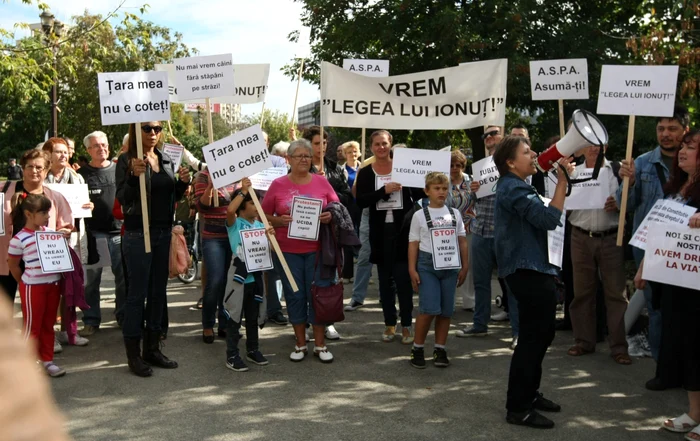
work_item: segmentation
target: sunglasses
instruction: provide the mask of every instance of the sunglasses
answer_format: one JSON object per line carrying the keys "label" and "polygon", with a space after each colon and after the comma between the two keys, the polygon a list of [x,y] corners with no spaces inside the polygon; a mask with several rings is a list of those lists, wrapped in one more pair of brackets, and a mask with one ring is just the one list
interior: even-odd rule
{"label": "sunglasses", "polygon": [[149,133],[154,132],[155,134],[159,134],[163,130],[162,126],[158,126],[142,125],[141,128],[144,133]]}
{"label": "sunglasses", "polygon": [[494,130],[483,134],[481,138],[484,140],[489,137],[498,135],[499,134],[499,130]]}

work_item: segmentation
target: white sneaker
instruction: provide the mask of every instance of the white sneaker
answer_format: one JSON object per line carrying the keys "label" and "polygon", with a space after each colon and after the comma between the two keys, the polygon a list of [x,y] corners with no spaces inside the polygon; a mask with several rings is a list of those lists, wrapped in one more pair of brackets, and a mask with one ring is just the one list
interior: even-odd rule
{"label": "white sneaker", "polygon": [[[70,345],[69,341],[68,336],[66,331],[58,331],[56,335],[58,342],[65,345]],[[88,345],[89,341],[88,339],[81,336],[80,335],[76,335],[74,346],[84,346]]]}
{"label": "white sneaker", "polygon": [[327,350],[327,349],[326,345],[322,347],[315,347],[314,350],[314,356],[319,357],[320,361],[324,363],[331,363],[333,360],[333,356],[331,352]]}
{"label": "white sneaker", "polygon": [[66,372],[65,370],[59,367],[52,362],[44,362],[44,367],[46,371],[49,376],[54,378],[63,376],[67,373]]}
{"label": "white sneaker", "polygon": [[308,351],[308,349],[306,345],[302,346],[304,347],[299,347],[295,345],[295,351],[290,354],[290,360],[294,362],[298,362],[302,361],[305,357]]}
{"label": "white sneaker", "polygon": [[57,337],[55,335],[54,344],[54,354],[61,353],[63,349]]}
{"label": "white sneaker", "polygon": [[627,336],[628,348],[628,355],[631,357],[641,358],[645,356],[640,343],[639,335]]}
{"label": "white sneaker", "polygon": [[340,335],[335,328],[334,325],[330,325],[326,327],[325,332],[325,337],[330,340],[338,340],[342,337]]}
{"label": "white sneaker", "polygon": [[650,358],[653,356],[652,355],[649,343],[646,334],[639,334],[637,337],[639,345],[644,357]]}
{"label": "white sneaker", "polygon": [[507,312],[503,311],[501,311],[491,316],[491,321],[497,321],[495,322],[505,321],[509,320],[509,316]]}
{"label": "white sneaker", "polygon": [[407,327],[403,327],[401,333],[402,331],[402,338],[401,343],[405,345],[412,344],[414,341],[414,335],[412,329],[413,328],[409,326]]}

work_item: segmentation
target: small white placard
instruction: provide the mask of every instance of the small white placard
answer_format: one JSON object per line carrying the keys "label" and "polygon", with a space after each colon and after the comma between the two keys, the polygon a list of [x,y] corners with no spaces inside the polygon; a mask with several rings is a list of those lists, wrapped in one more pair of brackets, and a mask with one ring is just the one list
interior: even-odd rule
{"label": "small white placard", "polygon": [[646,116],[655,117],[672,117],[676,98],[676,91],[679,66],[638,66],[604,65],[602,69],[598,99],[597,114]]}
{"label": "small white placard", "polygon": [[273,264],[268,239],[264,228],[258,228],[254,229],[246,229],[240,231],[241,245],[242,251],[244,255],[244,260],[248,273],[263,271],[269,270],[273,268]]}
{"label": "small white placard", "polygon": [[[399,210],[403,208],[403,204],[402,191],[396,191],[392,192],[387,200],[381,200],[377,202],[376,206],[376,210],[380,211],[384,211],[397,209]],[[378,190],[383,187],[387,184],[392,182],[392,177],[389,175],[376,175],[375,180],[375,190]]]}
{"label": "small white placard", "polygon": [[260,125],[257,124],[204,147],[202,151],[215,188],[221,188],[239,181],[243,178],[251,176],[271,166],[270,156],[266,146]]}
{"label": "small white placard", "polygon": [[267,191],[274,180],[287,175],[288,171],[286,167],[270,167],[249,177],[251,181],[253,189],[261,191]]}
{"label": "small white placard", "polygon": [[648,281],[653,281],[686,288],[694,290],[698,290],[700,286],[700,230],[671,224],[654,223],[650,225],[644,262],[643,273],[643,278]]}
{"label": "small white placard", "polygon": [[184,147],[179,145],[165,143],[163,146],[163,152],[167,154],[171,159],[173,163],[174,169],[176,176],[181,165],[184,153]]}
{"label": "small white placard", "polygon": [[400,148],[394,150],[392,165],[392,173],[391,177],[392,181],[406,187],[421,188],[425,188],[425,177],[430,172],[440,172],[446,174],[449,178],[450,168],[451,153],[446,151],[427,150],[406,148]]}
{"label": "small white placard", "polygon": [[389,68],[390,64],[389,60],[351,59],[344,59],[343,64],[343,69],[365,76],[376,77],[389,77]]}
{"label": "small white placard", "polygon": [[629,243],[630,245],[643,250],[646,250],[648,239],[648,231],[650,226],[656,223],[669,224],[673,224],[684,227],[688,225],[689,218],[697,211],[694,207],[688,206],[672,200],[668,200],[660,199],[655,203],[638,228]]}
{"label": "small white placard", "polygon": [[233,63],[231,54],[215,55],[174,59],[178,99],[185,100],[230,96],[235,94]]}
{"label": "small white placard", "polygon": [[[566,197],[564,206],[566,210],[580,210],[603,209],[610,194],[609,186],[610,170],[606,168],[601,168],[597,180],[593,180],[575,184],[572,185],[571,195]],[[549,173],[547,180],[548,194],[553,196],[558,181],[556,173]],[[594,169],[584,169],[579,172],[575,179],[583,179],[591,177]]]}
{"label": "small white placard", "polygon": [[564,99],[568,100],[577,99],[589,99],[589,91],[587,61],[586,59],[560,59],[558,60],[552,60],[530,61],[530,72],[532,100],[555,100]]}
{"label": "small white placard", "polygon": [[497,183],[500,177],[500,175],[493,159],[493,156],[489,156],[472,164],[473,175],[473,179],[479,182],[480,187],[476,194],[477,199],[478,199],[492,195],[496,193]]}
{"label": "small white placard", "polygon": [[35,235],[37,250],[39,257],[42,273],[49,274],[67,272],[73,271],[74,267],[69,250],[69,245],[65,238],[61,233],[50,231],[37,231]]}
{"label": "small white placard", "polygon": [[461,258],[457,234],[457,229],[454,227],[441,227],[439,228],[432,228],[430,231],[432,249],[433,265],[435,270],[461,269]]}
{"label": "small white placard", "polygon": [[291,212],[292,220],[288,230],[288,237],[297,239],[313,241],[318,240],[320,224],[320,217],[323,205],[323,200],[319,199],[302,197],[297,196],[293,198],[292,208]]}
{"label": "small white placard", "polygon": [[98,82],[100,101],[101,125],[113,125],[166,120],[170,119],[170,108],[167,72],[157,72],[149,71],[142,72],[98,73]]}
{"label": "small white placard", "polygon": [[[565,227],[566,221],[566,209],[562,210],[562,215],[560,219],[561,226],[558,226],[556,229],[547,231],[548,255],[549,263],[556,266],[561,269],[563,264]],[[552,199],[545,198],[541,198],[546,206],[548,206]]]}
{"label": "small white placard", "polygon": [[87,184],[43,184],[48,188],[61,194],[67,201],[71,209],[72,215],[75,218],[91,218],[92,214],[91,210],[87,208],[82,208],[82,206],[91,202],[90,200],[88,186]]}
{"label": "small white placard", "polygon": [[[5,235],[5,231],[4,212],[0,217],[0,236],[4,236]],[[4,211],[5,199],[5,194],[4,192],[0,192],[0,207],[4,207],[3,208]]]}

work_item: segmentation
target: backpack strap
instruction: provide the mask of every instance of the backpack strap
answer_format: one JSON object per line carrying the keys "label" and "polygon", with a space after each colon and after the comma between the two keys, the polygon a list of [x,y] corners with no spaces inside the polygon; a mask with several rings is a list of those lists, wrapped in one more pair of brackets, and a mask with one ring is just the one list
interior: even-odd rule
{"label": "backpack strap", "polygon": [[621,167],[621,163],[618,161],[613,161],[610,163],[614,175],[617,179],[618,183],[618,185],[621,185],[623,181],[619,174],[619,171]]}
{"label": "backpack strap", "polygon": [[433,228],[433,224],[428,208],[428,206],[424,206],[423,208],[423,212],[425,216],[426,222],[429,229],[431,229]]}
{"label": "backpack strap", "polygon": [[658,163],[658,162],[654,164],[658,178],[662,187],[666,184],[667,180],[664,173],[661,163]]}

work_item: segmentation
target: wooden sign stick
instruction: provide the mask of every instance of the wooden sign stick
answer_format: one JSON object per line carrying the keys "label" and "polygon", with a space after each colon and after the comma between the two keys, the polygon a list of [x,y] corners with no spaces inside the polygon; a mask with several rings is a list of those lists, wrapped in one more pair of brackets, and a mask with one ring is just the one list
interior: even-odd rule
{"label": "wooden sign stick", "polygon": [[[208,139],[210,145],[214,142],[213,129],[212,117],[211,106],[210,98],[206,98],[205,102],[206,108],[207,119],[208,129]],[[213,199],[213,207],[219,207],[218,188],[214,188],[216,194],[212,197]]]}
{"label": "wooden sign stick", "polygon": [[304,64],[304,60],[302,57],[301,61],[298,78],[298,81],[295,94],[293,111],[291,117],[291,126],[293,129],[294,125],[296,116],[297,106],[297,102],[299,90],[302,78],[303,68]]}
{"label": "wooden sign stick", "polygon": [[[619,220],[617,239],[617,246],[623,246],[623,239],[628,197],[629,189],[629,177],[625,177],[623,181],[623,189],[621,198]],[[630,115],[629,118],[626,152],[625,159],[630,163],[632,159],[632,153],[635,129],[635,115]]]}
{"label": "wooden sign stick", "polygon": [[564,108],[564,101],[561,99],[559,99],[558,102],[559,121],[560,129],[560,138],[564,137],[566,133],[565,127]]}
{"label": "wooden sign stick", "polygon": [[[269,236],[269,241],[272,245],[284,270],[286,276],[293,291],[297,293],[299,289],[297,285],[276,239],[275,236]],[[267,230],[270,226],[266,216],[262,209],[258,198],[254,189],[251,187],[249,190],[251,197],[261,220]]]}
{"label": "wooden sign stick", "polygon": [[[148,206],[146,190],[145,173],[139,176],[140,202],[141,203],[145,248],[146,254],[151,252],[149,219],[148,212]],[[135,124],[136,126],[136,131],[137,154],[138,158],[143,160],[144,156],[143,148],[141,122]]]}
{"label": "wooden sign stick", "polygon": [[360,162],[363,162],[365,158],[366,146],[366,140],[365,142],[366,134],[366,128],[362,128],[361,137],[361,155]]}
{"label": "wooden sign stick", "polygon": [[321,144],[320,153],[321,160],[320,165],[320,172],[324,172],[324,152],[325,148],[324,137],[324,129],[322,124],[320,127],[320,140]]}
{"label": "wooden sign stick", "polygon": [[260,121],[259,123],[261,127],[262,128],[264,120],[264,114],[266,103],[267,102],[263,101],[262,105]]}

